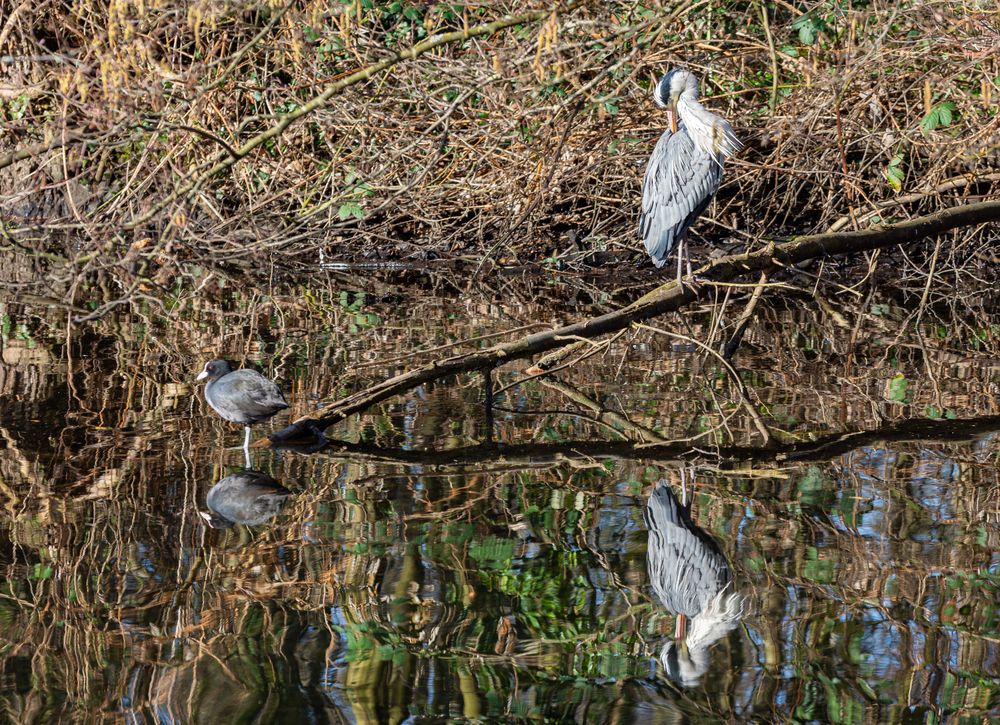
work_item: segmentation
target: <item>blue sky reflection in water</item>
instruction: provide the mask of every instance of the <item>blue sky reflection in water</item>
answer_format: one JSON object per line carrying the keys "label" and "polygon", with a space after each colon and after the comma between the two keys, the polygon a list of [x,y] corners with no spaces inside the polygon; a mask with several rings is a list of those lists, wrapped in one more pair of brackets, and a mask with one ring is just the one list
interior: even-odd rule
{"label": "blue sky reflection in water", "polygon": [[[409,352],[556,316],[525,303],[503,310],[475,301],[338,307],[336,296],[309,309],[290,302],[250,301],[223,311],[193,309],[169,326],[125,312],[67,340],[60,314],[5,305],[0,395],[0,495],[5,510],[0,529],[0,702],[10,722],[101,720],[137,722],[429,722],[433,721],[666,722],[693,721],[974,722],[1000,717],[998,438],[986,425],[964,435],[905,435],[830,447],[831,453],[790,461],[764,457],[718,465],[711,455],[689,458],[683,470],[693,522],[724,556],[743,607],[741,618],[708,647],[704,674],[684,681],[668,678],[658,664],[660,651],[677,638],[677,618],[652,593],[643,511],[660,478],[681,497],[682,463],[573,444],[621,439],[631,432],[585,405],[588,399],[652,434],[674,439],[704,432],[699,447],[751,445],[754,434],[715,363],[638,332],[561,376],[562,389],[538,381],[500,394],[494,432],[503,454],[485,445],[481,379],[473,375],[427,386],[332,428],[330,434],[354,445],[313,454],[254,450],[254,467],[291,492],[254,523],[212,528],[201,515],[211,486],[242,468],[241,432],[210,415],[192,378],[217,353],[255,366],[281,382],[293,410],[275,419],[275,428],[324,397],[339,396],[408,367]],[[996,368],[939,363],[929,383],[923,359],[896,351],[890,361],[874,337],[837,379],[802,341],[823,337],[814,319],[797,311],[778,311],[755,334],[766,341],[769,324],[797,332],[777,358],[750,338],[742,365],[772,424],[803,443],[914,418],[963,420],[995,414]],[[887,390],[900,373],[910,381],[905,400]],[[497,390],[518,377],[514,367],[497,374]]]}

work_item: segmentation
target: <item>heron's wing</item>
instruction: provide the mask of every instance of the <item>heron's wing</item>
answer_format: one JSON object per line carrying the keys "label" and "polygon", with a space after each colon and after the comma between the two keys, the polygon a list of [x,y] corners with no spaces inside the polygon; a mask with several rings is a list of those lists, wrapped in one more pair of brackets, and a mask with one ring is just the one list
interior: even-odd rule
{"label": "heron's wing", "polygon": [[704,210],[719,187],[722,173],[722,164],[696,146],[682,123],[676,133],[667,130],[658,141],[649,160],[644,178],[640,222],[640,232],[647,250],[656,266],[663,266],[677,242]]}
{"label": "heron's wing", "polygon": [[649,533],[647,553],[647,564],[650,582],[654,592],[666,608],[676,614],[685,614],[691,617],[697,616],[730,580],[728,564],[715,543],[703,530],[695,526],[666,483],[660,483],[651,494],[644,512],[644,516]]}

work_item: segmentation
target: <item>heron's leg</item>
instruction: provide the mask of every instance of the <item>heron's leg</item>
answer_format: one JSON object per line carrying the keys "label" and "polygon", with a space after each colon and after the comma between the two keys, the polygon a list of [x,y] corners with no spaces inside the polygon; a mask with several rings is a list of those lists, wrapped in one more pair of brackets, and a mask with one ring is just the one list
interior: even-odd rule
{"label": "heron's leg", "polygon": [[683,237],[678,240],[677,247],[677,277],[676,277],[678,286],[682,285],[682,267],[684,255],[684,240]]}
{"label": "heron's leg", "polygon": [[687,287],[696,291],[700,290],[701,279],[694,276],[690,260],[688,240],[686,233],[683,238],[678,243],[679,252],[678,261],[678,284],[681,284],[682,273],[681,268],[682,264],[686,265],[687,279]]}

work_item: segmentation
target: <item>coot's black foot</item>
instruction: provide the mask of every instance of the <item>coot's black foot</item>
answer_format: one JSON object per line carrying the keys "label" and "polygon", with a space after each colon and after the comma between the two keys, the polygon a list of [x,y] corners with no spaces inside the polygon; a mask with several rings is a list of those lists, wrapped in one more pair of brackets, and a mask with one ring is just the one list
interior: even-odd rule
{"label": "coot's black foot", "polygon": [[325,430],[314,421],[309,420],[305,425],[308,430],[314,437],[317,444],[325,445],[330,441],[325,434]]}

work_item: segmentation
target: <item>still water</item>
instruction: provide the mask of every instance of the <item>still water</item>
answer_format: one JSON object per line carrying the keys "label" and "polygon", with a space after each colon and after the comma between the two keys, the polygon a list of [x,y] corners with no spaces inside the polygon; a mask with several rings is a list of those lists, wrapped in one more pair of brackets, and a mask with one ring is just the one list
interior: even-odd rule
{"label": "still water", "polygon": [[[212,415],[193,380],[206,360],[222,355],[279,381],[292,407],[256,432],[279,428],[302,412],[431,359],[504,339],[502,330],[554,325],[595,309],[570,303],[572,288],[496,303],[492,294],[447,295],[371,286],[278,296],[184,301],[171,310],[121,307],[88,326],[68,326],[62,310],[3,304],[0,379],[0,708],[8,722],[248,723],[357,722],[980,722],[1000,719],[1000,459],[996,319],[951,322],[931,314],[906,336],[907,306],[878,298],[833,320],[818,307],[765,309],[737,359],[750,396],[780,448],[767,452],[728,375],[714,359],[647,329],[631,332],[555,377],[512,387],[526,363],[499,369],[491,430],[483,406],[483,377],[471,374],[420,388],[328,430],[337,444],[316,452],[254,448],[251,474],[244,472],[241,430]],[[710,335],[712,312],[653,323],[704,340]]]}

